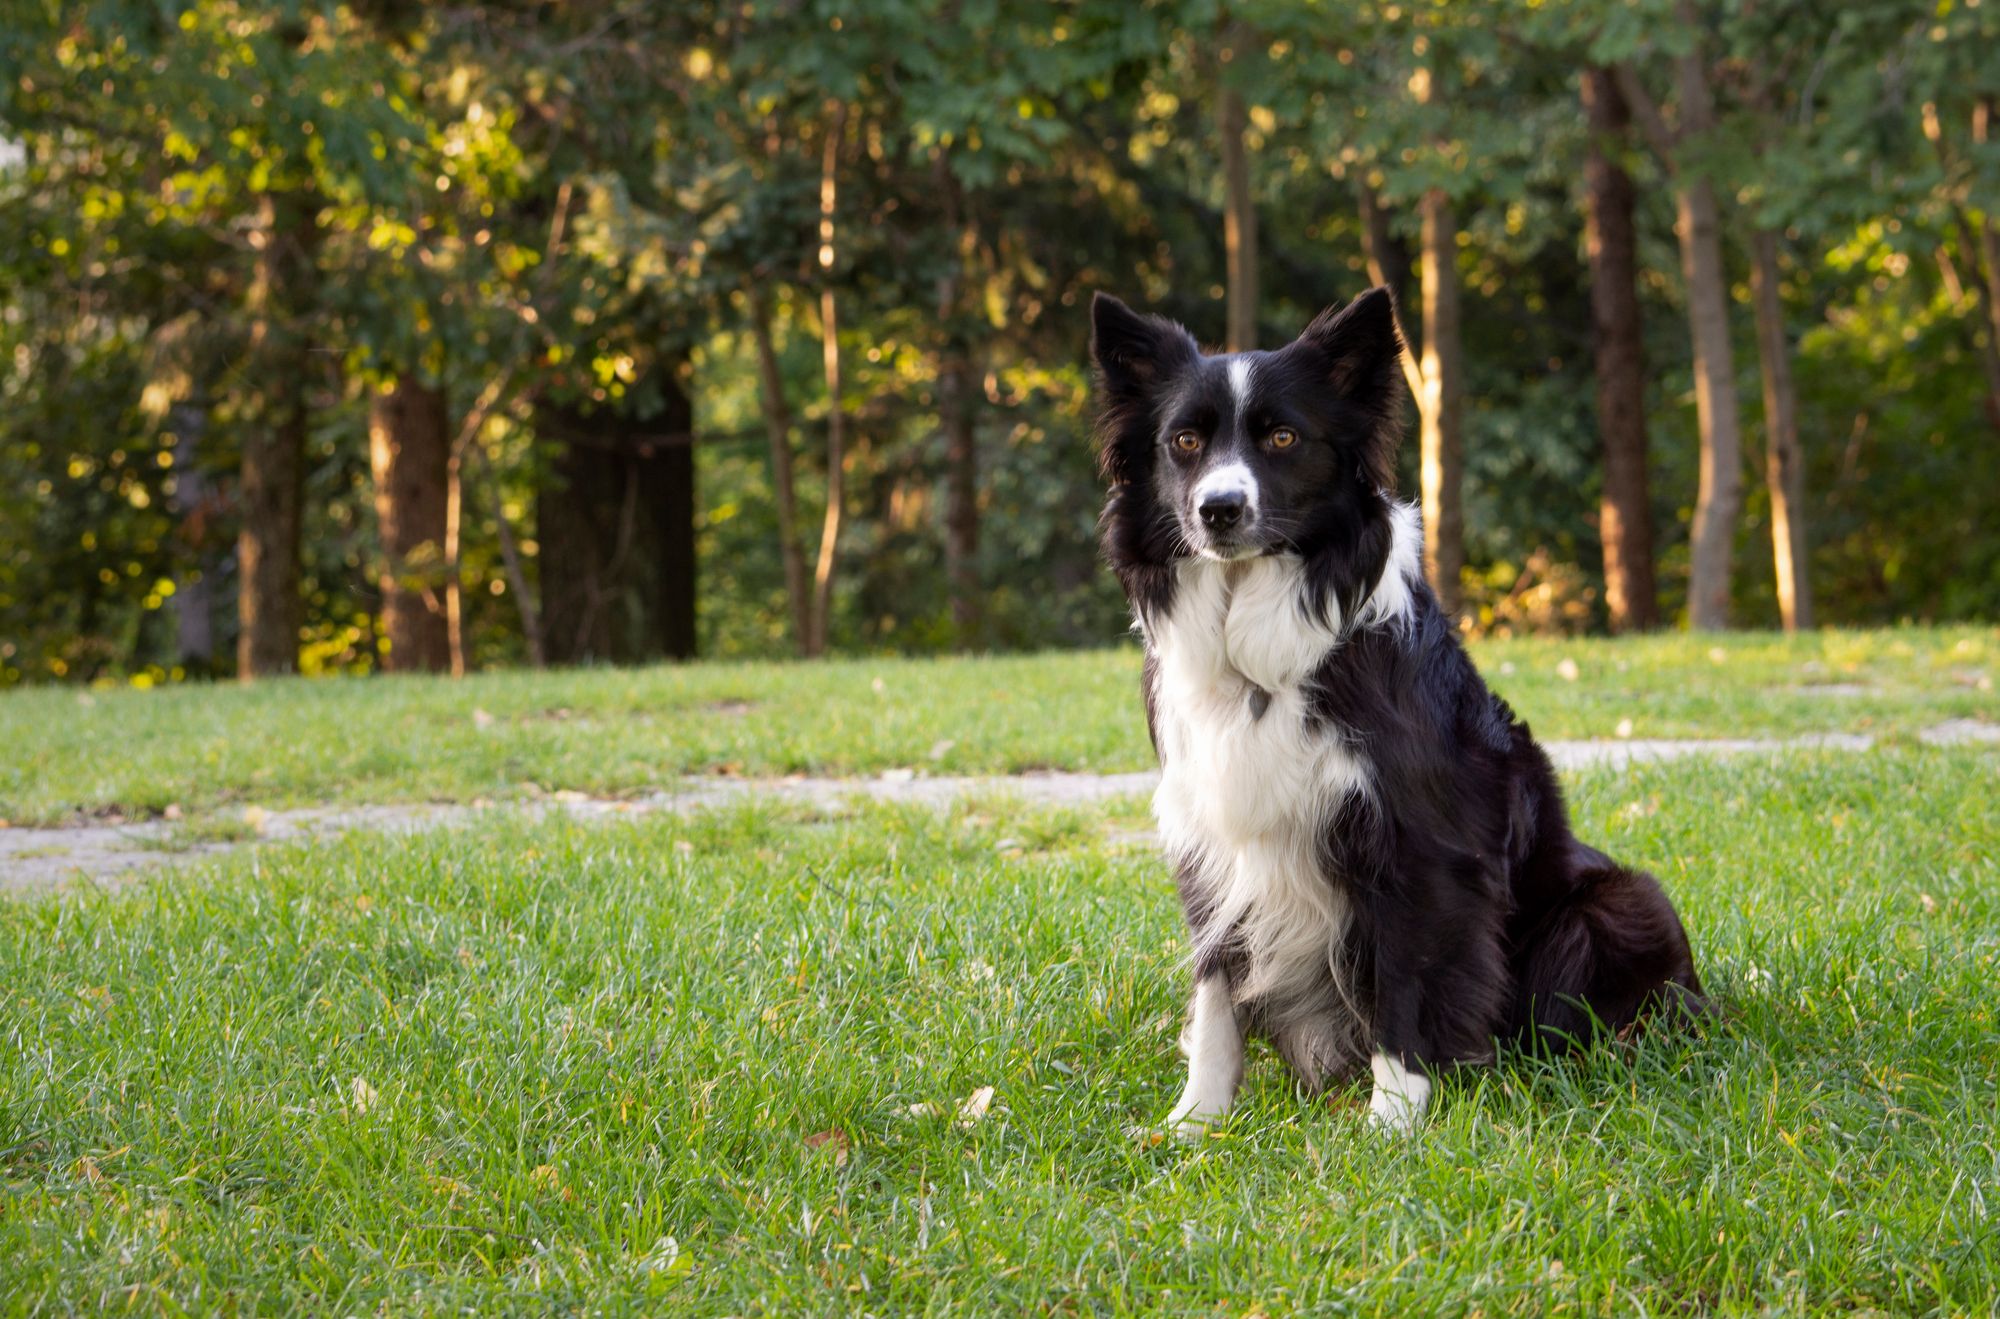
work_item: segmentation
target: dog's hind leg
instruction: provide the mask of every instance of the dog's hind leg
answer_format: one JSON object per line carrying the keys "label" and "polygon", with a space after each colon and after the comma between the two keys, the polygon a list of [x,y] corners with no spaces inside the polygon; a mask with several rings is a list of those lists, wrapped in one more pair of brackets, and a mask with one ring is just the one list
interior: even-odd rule
{"label": "dog's hind leg", "polygon": [[1272,1041],[1308,1093],[1318,1094],[1329,1085],[1346,1081],[1365,1069],[1367,1055],[1358,1023],[1343,1005],[1285,1020],[1271,1030]]}
{"label": "dog's hind leg", "polygon": [[1520,1042],[1559,1050],[1587,1041],[1596,1030],[1623,1033],[1658,1006],[1699,1014],[1707,1010],[1682,922],[1662,888],[1650,874],[1621,867],[1593,849],[1573,843],[1574,887],[1537,925],[1517,966],[1516,1000],[1511,1017]]}

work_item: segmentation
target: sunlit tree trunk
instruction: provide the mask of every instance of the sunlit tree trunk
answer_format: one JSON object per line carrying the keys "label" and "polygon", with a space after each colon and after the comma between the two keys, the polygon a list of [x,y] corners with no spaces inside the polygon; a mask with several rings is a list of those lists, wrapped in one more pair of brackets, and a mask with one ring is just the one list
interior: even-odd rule
{"label": "sunlit tree trunk", "polygon": [[1583,97],[1592,136],[1585,166],[1586,244],[1590,267],[1598,415],[1602,442],[1603,482],[1599,516],[1610,627],[1617,632],[1652,629],[1658,625],[1649,486],[1642,320],[1637,291],[1638,268],[1634,183],[1609,152],[1628,134],[1629,114],[1610,71],[1595,67],[1584,73]]}
{"label": "sunlit tree trunk", "polygon": [[1372,188],[1363,182],[1356,189],[1364,259],[1372,284],[1390,288],[1398,313],[1399,325],[1412,352],[1418,351],[1419,345],[1410,334],[1410,326],[1401,319],[1407,313],[1412,272],[1412,262],[1406,246],[1392,230],[1387,212]]}
{"label": "sunlit tree trunk", "polygon": [[[1443,188],[1431,188],[1420,199],[1419,279],[1422,304],[1422,349],[1415,379],[1420,419],[1420,476],[1426,572],[1446,617],[1458,622],[1464,554],[1462,502],[1464,369],[1461,330],[1456,217],[1449,194]],[[1428,64],[1418,70],[1412,86],[1417,102],[1431,105],[1438,93],[1437,68],[1443,60],[1433,42]]]}
{"label": "sunlit tree trunk", "polygon": [[241,681],[297,671],[301,627],[300,572],[303,483],[308,412],[306,389],[311,373],[310,309],[315,287],[316,201],[304,190],[276,190],[259,197],[255,271],[248,295],[251,329],[245,376],[249,397],[244,408],[240,484],[238,677]]}
{"label": "sunlit tree trunk", "polygon": [[1807,559],[1807,538],[1803,499],[1804,471],[1796,417],[1796,397],[1781,299],[1778,234],[1760,227],[1752,236],[1752,283],[1762,381],[1766,436],[1766,470],[1771,506],[1776,589],[1784,628],[1788,633],[1814,627]]}
{"label": "sunlit tree trunk", "polygon": [[[1729,293],[1723,257],[1718,199],[1708,177],[1683,171],[1678,181],[1676,231],[1681,251],[1694,356],[1697,412],[1701,438],[1697,497],[1693,521],[1688,602],[1690,625],[1700,631],[1728,627],[1734,538],[1741,510],[1741,437],[1729,319]],[[1704,57],[1699,40],[1675,60],[1683,139],[1699,140],[1712,129],[1714,116]],[[1680,0],[1676,12],[1688,32],[1700,31],[1700,14],[1692,0]]]}
{"label": "sunlit tree trunk", "polygon": [[1734,386],[1733,350],[1729,341],[1726,277],[1723,270],[1717,206],[1712,186],[1704,179],[1683,187],[1678,196],[1676,230],[1680,237],[1694,351],[1697,416],[1702,438],[1692,532],[1689,620],[1698,631],[1728,627],[1733,540],[1741,506],[1740,425]]}
{"label": "sunlit tree trunk", "polygon": [[820,195],[820,246],[818,255],[822,274],[820,305],[823,368],[828,404],[826,452],[826,504],[819,551],[815,567],[812,620],[804,652],[809,656],[823,655],[828,644],[837,552],[844,503],[846,419],[843,402],[844,381],[838,334],[838,307],[832,279],[837,254],[836,235],[839,154],[847,117],[846,107],[837,103],[832,106],[823,149]]}
{"label": "sunlit tree trunk", "polygon": [[1446,616],[1456,621],[1461,597],[1461,575],[1464,562],[1462,498],[1464,373],[1454,211],[1447,193],[1433,188],[1422,199],[1421,277],[1423,310],[1422,391],[1420,399],[1420,470],[1426,570]]}
{"label": "sunlit tree trunk", "polygon": [[1386,212],[1371,187],[1364,181],[1358,185],[1358,206],[1362,222],[1361,236],[1365,262],[1372,284],[1391,289],[1398,328],[1405,344],[1400,363],[1411,398],[1421,411],[1426,405],[1427,394],[1419,358],[1421,338],[1411,330],[1421,330],[1421,309],[1418,322],[1411,323],[1405,298],[1412,275],[1411,261],[1405,246],[1395,238],[1390,228]]}
{"label": "sunlit tree trunk", "polygon": [[407,375],[375,391],[370,399],[369,446],[377,522],[383,560],[379,579],[382,597],[382,629],[389,645],[382,665],[388,672],[447,671],[453,659],[446,600],[446,530],[451,441],[444,392]]}
{"label": "sunlit tree trunk", "polygon": [[784,574],[794,648],[804,650],[811,630],[812,595],[803,552],[799,541],[794,465],[791,443],[793,419],[774,345],[768,294],[754,283],[747,291],[758,368],[760,405],[767,433],[777,517],[780,554]]}
{"label": "sunlit tree trunk", "polygon": [[1240,93],[1225,84],[1219,88],[1219,127],[1225,188],[1224,237],[1227,272],[1227,349],[1233,353],[1257,348],[1257,220],[1252,192],[1248,155],[1244,139],[1246,110]]}

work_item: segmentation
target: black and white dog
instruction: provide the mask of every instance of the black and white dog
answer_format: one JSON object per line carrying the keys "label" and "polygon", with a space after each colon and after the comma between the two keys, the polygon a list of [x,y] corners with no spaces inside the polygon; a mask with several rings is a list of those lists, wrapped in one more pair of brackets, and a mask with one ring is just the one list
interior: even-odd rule
{"label": "black and white dog", "polygon": [[1182,1043],[1190,1073],[1168,1125],[1188,1136],[1228,1112],[1242,1077],[1245,1030],[1266,1034],[1309,1087],[1372,1069],[1371,1121],[1400,1130],[1416,1125],[1440,1068],[1492,1059],[1496,1040],[1556,1045],[1632,1025],[1652,1003],[1702,1005],[1689,945],[1675,910],[1655,880],[1574,839],[1549,760],[1508,706],[1485,688],[1423,578],[1418,512],[1391,494],[1404,394],[1391,297],[1380,288],[1320,317],[1282,350],[1206,356],[1185,330],[1100,293],[1093,306],[1103,472],[1110,486],[1101,536],[1145,639],[1144,706],[1163,773],[1154,808],[1191,931],[1194,990]]}

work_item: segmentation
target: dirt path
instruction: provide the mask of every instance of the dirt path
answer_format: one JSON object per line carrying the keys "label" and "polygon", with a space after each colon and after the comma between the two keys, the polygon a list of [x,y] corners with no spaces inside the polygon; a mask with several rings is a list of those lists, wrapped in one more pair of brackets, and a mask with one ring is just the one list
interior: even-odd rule
{"label": "dirt path", "polygon": [[[245,813],[256,822],[254,837],[189,842],[182,825],[167,821],[54,828],[0,828],[0,895],[44,891],[69,883],[116,885],[141,871],[211,857],[260,843],[311,840],[354,830],[401,833],[461,824],[498,812],[537,818],[558,814],[578,819],[613,819],[660,812],[684,812],[759,799],[831,806],[856,798],[942,807],[964,796],[1002,791],[1034,804],[1068,805],[1151,793],[1157,773],[1100,774],[1047,772],[1008,776],[931,777],[894,769],[872,778],[687,779],[677,788],[634,800],[612,800],[565,792],[543,800],[478,805],[438,804],[323,807]],[[1875,744],[1867,735],[1832,733],[1784,739],[1557,741],[1544,744],[1558,769],[1569,771],[1689,757],[1776,754],[1814,750],[1865,752]],[[1973,720],[1955,720],[1927,729],[1918,736],[1931,745],[2000,744],[2000,726]]]}

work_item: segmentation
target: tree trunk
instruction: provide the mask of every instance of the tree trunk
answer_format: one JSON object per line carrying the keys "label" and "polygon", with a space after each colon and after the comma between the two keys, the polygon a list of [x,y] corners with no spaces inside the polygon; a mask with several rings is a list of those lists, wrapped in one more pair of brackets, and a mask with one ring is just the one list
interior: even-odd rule
{"label": "tree trunk", "polygon": [[669,371],[661,386],[665,404],[657,415],[640,419],[607,410],[586,414],[544,406],[538,413],[538,428],[561,445],[537,500],[544,649],[551,663],[618,662],[692,658],[696,649],[695,511],[691,403],[677,374]]}
{"label": "tree trunk", "polygon": [[201,442],[209,421],[206,399],[193,398],[173,405],[169,417],[174,435],[174,486],[169,508],[177,520],[176,536],[182,543],[179,558],[187,567],[177,573],[171,603],[176,625],[176,661],[186,675],[206,677],[215,672],[214,609],[215,558],[207,529],[217,501],[208,473],[201,467]]}
{"label": "tree trunk", "polygon": [[[1677,183],[1677,230],[1686,285],[1694,359],[1698,422],[1701,434],[1698,489],[1691,536],[1691,572],[1688,597],[1690,625],[1699,631],[1728,627],[1733,542],[1741,506],[1741,441],[1729,320],[1729,293],[1723,259],[1718,201],[1710,179],[1682,172]],[[1703,53],[1698,44],[1676,59],[1683,140],[1703,137],[1714,123]],[[1689,31],[1700,31],[1699,13],[1691,0],[1680,0],[1676,11]]]}
{"label": "tree trunk", "polygon": [[842,400],[843,382],[836,297],[830,282],[820,290],[823,362],[828,402],[826,454],[826,504],[814,577],[812,618],[805,653],[809,658],[823,655],[828,644],[837,549],[844,505],[845,415]]}
{"label": "tree trunk", "polygon": [[1694,353],[1697,410],[1701,439],[1697,498],[1691,535],[1690,624],[1699,631],[1728,627],[1733,539],[1741,505],[1740,434],[1728,316],[1728,295],[1720,241],[1718,207],[1711,183],[1703,179],[1684,184],[1678,192],[1676,229],[1680,239]]}
{"label": "tree trunk", "polygon": [[769,444],[781,559],[784,573],[794,647],[802,652],[812,631],[812,600],[804,556],[799,540],[791,435],[793,420],[773,342],[769,301],[761,286],[753,283],[747,291],[758,363],[761,406]]}
{"label": "tree trunk", "polygon": [[1421,410],[1426,406],[1427,393],[1419,359],[1421,336],[1412,334],[1405,297],[1411,274],[1411,264],[1406,248],[1391,232],[1386,213],[1371,188],[1364,181],[1357,186],[1358,205],[1362,221],[1361,235],[1365,262],[1373,284],[1391,288],[1397,326],[1402,337],[1404,350],[1400,355],[1400,363],[1411,398]]}
{"label": "tree trunk", "polygon": [[944,216],[957,256],[946,266],[937,283],[937,319],[943,331],[937,366],[937,394],[940,428],[945,440],[944,541],[954,647],[962,651],[975,649],[979,643],[983,600],[978,565],[979,525],[977,427],[980,391],[964,303],[973,265],[978,253],[978,230],[966,217],[962,190],[942,153],[937,161]]}
{"label": "tree trunk", "polygon": [[1803,493],[1804,472],[1796,419],[1796,399],[1781,300],[1778,234],[1762,227],[1752,235],[1752,284],[1758,337],[1766,432],[1766,469],[1771,505],[1776,588],[1785,632],[1791,633],[1813,628]]}
{"label": "tree trunk", "polygon": [[[1996,228],[1990,205],[1977,228],[1977,252],[1968,252],[1967,258],[1979,272],[1980,299],[1986,322],[1986,361],[1989,383],[1988,413],[1993,426],[2000,429],[2000,228]],[[2000,117],[1991,94],[1981,97],[1974,111],[1972,136],[1977,147],[1983,150],[1992,142],[1994,120]]]}
{"label": "tree trunk", "polygon": [[308,192],[283,189],[259,197],[258,254],[248,300],[252,321],[246,374],[252,394],[244,413],[240,485],[238,677],[241,681],[297,671],[301,624],[300,569],[304,455],[308,417],[305,391],[310,374],[310,306],[315,285],[316,203]]}
{"label": "tree trunk", "polygon": [[1374,192],[1364,181],[1356,189],[1361,225],[1360,234],[1365,262],[1370,279],[1375,285],[1390,288],[1398,313],[1399,324],[1411,353],[1420,352],[1420,342],[1411,336],[1409,326],[1401,321],[1408,304],[1412,270],[1412,262],[1406,245],[1392,230],[1387,212]]}
{"label": "tree trunk", "polygon": [[382,664],[386,672],[445,671],[452,667],[452,650],[446,615],[446,521],[451,442],[444,392],[406,376],[372,394],[369,421],[369,446],[376,512],[383,559],[379,580],[382,597],[382,631],[389,645]]}
{"label": "tree trunk", "polygon": [[1224,236],[1227,273],[1227,350],[1234,353],[1257,348],[1257,222],[1244,137],[1246,112],[1239,92],[1225,85],[1219,91],[1219,124],[1225,189]]}
{"label": "tree trunk", "polygon": [[1445,615],[1456,624],[1461,595],[1461,574],[1464,556],[1461,492],[1463,457],[1463,365],[1455,219],[1449,197],[1442,189],[1431,189],[1422,199],[1421,269],[1423,325],[1420,462],[1426,569]]}
{"label": "tree trunk", "polygon": [[839,153],[847,116],[845,105],[833,104],[823,147],[820,199],[821,210],[819,260],[822,272],[820,299],[823,367],[828,401],[826,501],[819,552],[815,568],[812,619],[805,654],[815,657],[824,654],[829,636],[835,566],[844,500],[845,426],[842,365],[838,336],[838,308],[832,280],[837,251],[836,228]]}
{"label": "tree trunk", "polygon": [[1658,625],[1648,468],[1642,321],[1637,291],[1638,268],[1634,184],[1608,151],[1628,134],[1629,114],[1611,71],[1595,67],[1584,73],[1583,96],[1592,136],[1585,167],[1587,253],[1590,264],[1598,409],[1604,465],[1600,517],[1609,622],[1613,632],[1650,630]]}
{"label": "tree trunk", "polygon": [[969,355],[970,348],[955,336],[940,369],[938,384],[941,427],[945,437],[946,496],[945,523],[946,561],[955,646],[963,651],[977,647],[982,603],[978,567],[979,510],[977,500],[978,466],[976,441],[979,386]]}
{"label": "tree trunk", "polygon": [[[1971,271],[1975,301],[1980,309],[1980,324],[1974,331],[1987,383],[1987,408],[1989,423],[2000,430],[2000,275],[1995,275],[1996,266],[1982,260],[1981,252],[1984,245],[1969,218],[1961,210],[1956,221],[1960,243]],[[1946,258],[1941,247],[1940,258]]]}

